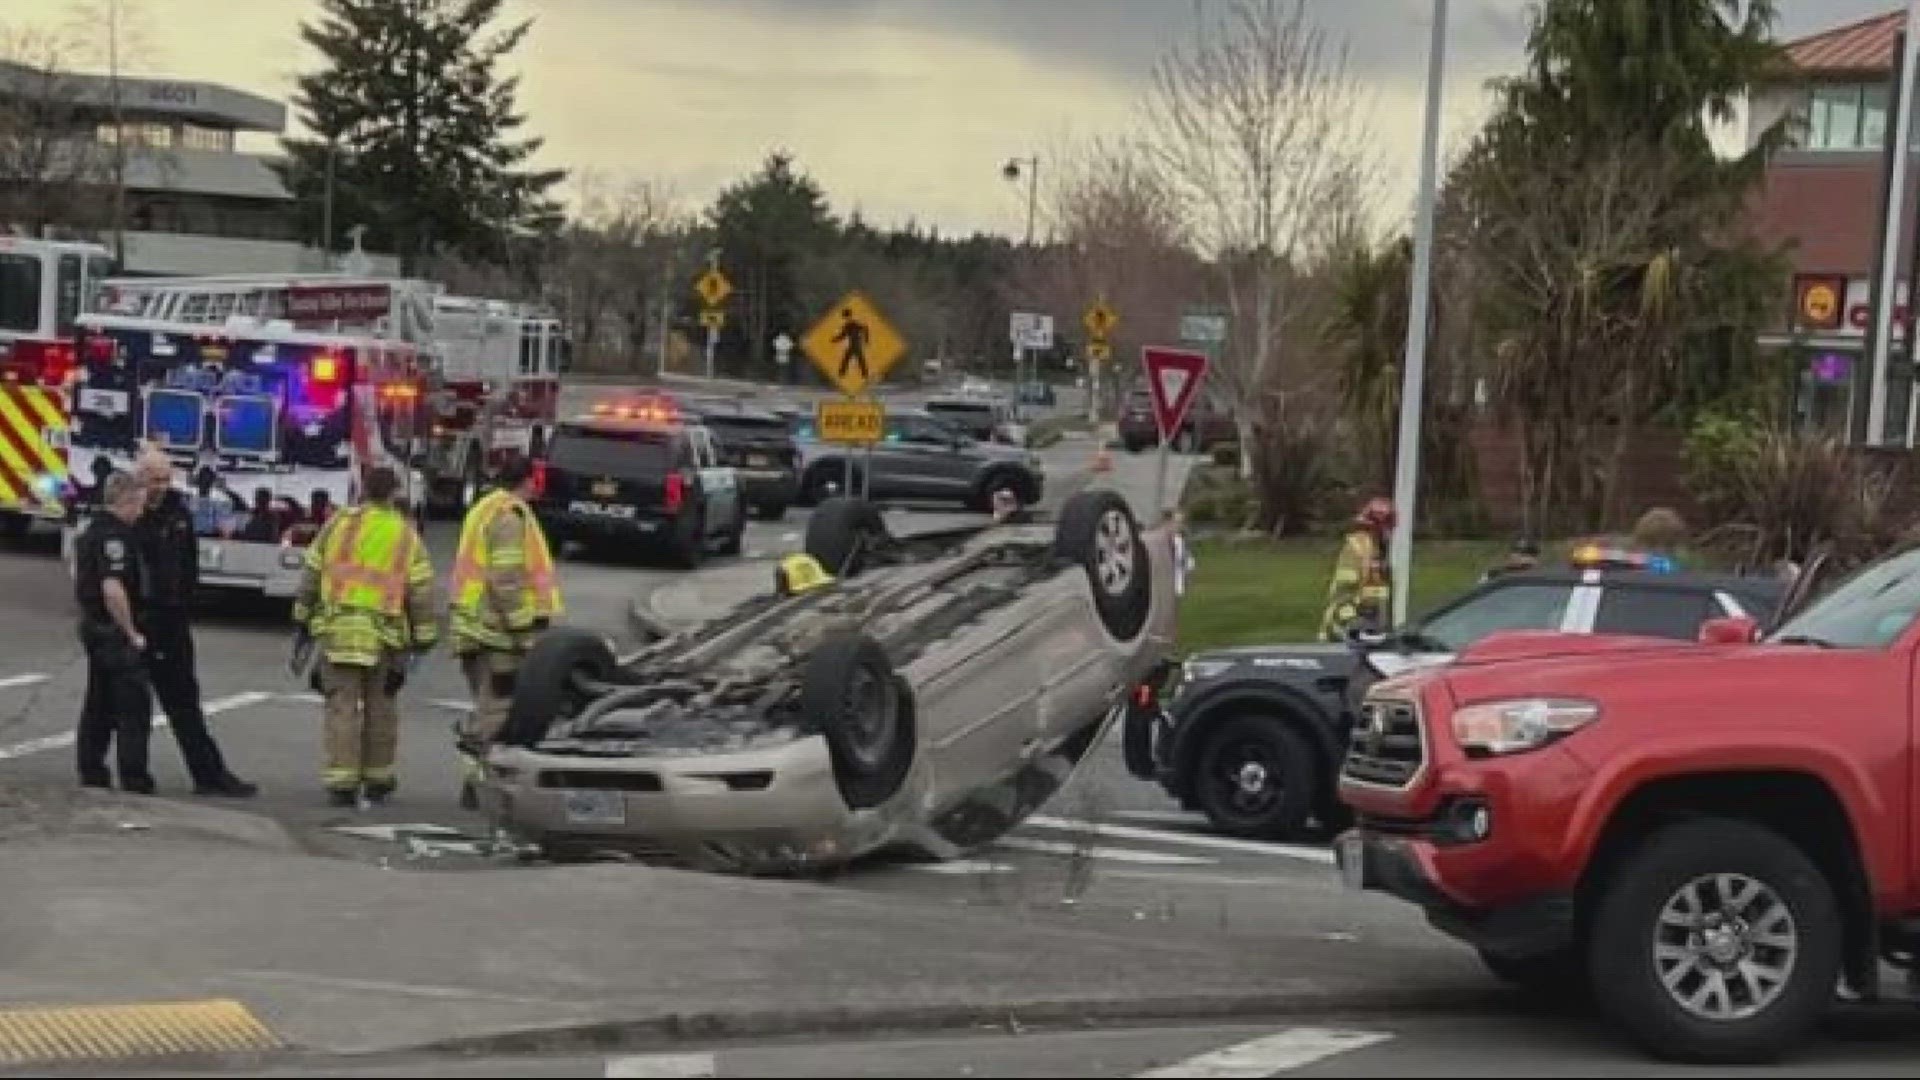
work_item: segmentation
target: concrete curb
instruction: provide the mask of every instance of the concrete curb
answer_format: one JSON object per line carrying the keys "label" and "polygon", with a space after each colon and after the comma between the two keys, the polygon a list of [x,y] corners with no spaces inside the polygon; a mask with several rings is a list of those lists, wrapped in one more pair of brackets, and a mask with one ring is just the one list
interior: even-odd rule
{"label": "concrete curb", "polygon": [[1059,997],[922,1005],[822,1006],[726,1011],[671,1012],[628,1020],[604,1020],[554,1025],[425,1044],[414,1050],[455,1053],[543,1053],[674,1046],[688,1043],[838,1035],[927,1034],[983,1027],[1007,1028],[1161,1022],[1196,1022],[1417,1013],[1444,1016],[1486,1008],[1488,1002],[1469,995],[1444,997],[1382,994],[1376,990],[1337,992],[1304,985],[1294,988],[1212,994],[1150,996],[1133,998]]}

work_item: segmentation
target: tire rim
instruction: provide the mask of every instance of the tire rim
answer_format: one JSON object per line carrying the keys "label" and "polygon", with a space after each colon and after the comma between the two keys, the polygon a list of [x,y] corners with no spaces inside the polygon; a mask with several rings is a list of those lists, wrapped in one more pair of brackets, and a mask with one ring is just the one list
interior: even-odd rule
{"label": "tire rim", "polygon": [[1276,752],[1264,743],[1250,740],[1240,740],[1223,747],[1209,774],[1223,804],[1233,815],[1250,819],[1263,817],[1278,804],[1284,794],[1278,780],[1281,775]]}
{"label": "tire rim", "polygon": [[1132,533],[1125,515],[1119,509],[1109,509],[1102,516],[1096,529],[1094,540],[1095,575],[1103,590],[1110,596],[1121,596],[1133,582],[1136,550]]}
{"label": "tire rim", "polygon": [[843,718],[849,753],[855,765],[865,772],[877,772],[885,762],[888,747],[894,742],[897,720],[891,685],[863,666],[855,668],[843,706]]}
{"label": "tire rim", "polygon": [[1788,987],[1800,952],[1797,924],[1789,907],[1770,885],[1744,874],[1722,873],[1698,876],[1675,891],[1660,910],[1652,947],[1655,971],[1670,998],[1691,1016],[1714,1022],[1740,1021],[1757,1015],[1778,1000]]}

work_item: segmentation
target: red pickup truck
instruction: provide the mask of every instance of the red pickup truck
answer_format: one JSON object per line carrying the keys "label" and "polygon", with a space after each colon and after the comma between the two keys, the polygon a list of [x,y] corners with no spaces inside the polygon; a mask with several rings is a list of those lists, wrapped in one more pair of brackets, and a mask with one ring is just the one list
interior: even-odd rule
{"label": "red pickup truck", "polygon": [[1494,974],[1538,991],[1585,989],[1628,1034],[1656,1055],[1686,1062],[1765,1062],[1795,1046],[1840,999],[1877,996],[1883,962],[1912,972],[1920,944],[1920,619],[1920,549],[1872,566],[1788,620],[1762,642],[1742,618],[1708,624],[1699,644],[1530,633],[1491,636],[1447,667],[1376,684],[1363,705],[1342,771],[1341,796],[1356,812],[1356,828],[1338,839],[1335,852],[1347,885],[1386,892],[1421,906],[1433,926],[1474,946]]}

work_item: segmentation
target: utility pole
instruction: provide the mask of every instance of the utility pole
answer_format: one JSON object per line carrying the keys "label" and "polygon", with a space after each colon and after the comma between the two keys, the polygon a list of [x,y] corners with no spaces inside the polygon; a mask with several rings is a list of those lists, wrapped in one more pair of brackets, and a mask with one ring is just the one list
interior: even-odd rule
{"label": "utility pole", "polygon": [[1907,165],[1912,152],[1910,146],[1916,53],[1920,51],[1920,0],[1909,0],[1901,52],[1896,71],[1900,72],[1889,155],[1891,161],[1883,210],[1882,248],[1875,277],[1876,302],[1873,310],[1872,377],[1868,407],[1866,445],[1877,447],[1885,443],[1893,302],[1896,289],[1897,259],[1905,199]]}

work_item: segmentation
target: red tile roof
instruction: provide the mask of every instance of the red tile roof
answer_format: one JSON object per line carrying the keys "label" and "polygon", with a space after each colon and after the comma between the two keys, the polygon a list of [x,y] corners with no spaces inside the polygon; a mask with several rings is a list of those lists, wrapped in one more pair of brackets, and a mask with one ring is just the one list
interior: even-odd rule
{"label": "red tile roof", "polygon": [[1904,11],[1892,11],[1795,40],[1787,44],[1787,54],[1794,67],[1805,74],[1887,74],[1893,69],[1895,40],[1906,22]]}

